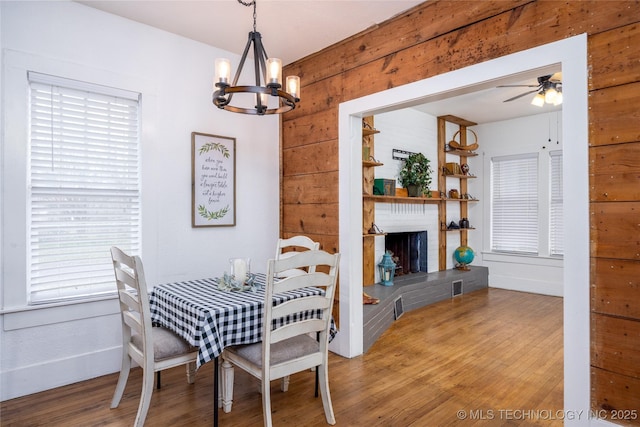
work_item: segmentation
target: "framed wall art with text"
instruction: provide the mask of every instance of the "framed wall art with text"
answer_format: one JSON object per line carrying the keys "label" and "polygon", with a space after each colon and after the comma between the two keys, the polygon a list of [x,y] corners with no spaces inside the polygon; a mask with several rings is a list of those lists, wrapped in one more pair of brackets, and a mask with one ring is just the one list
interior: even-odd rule
{"label": "framed wall art with text", "polygon": [[192,132],[192,227],[231,226],[235,226],[235,138]]}

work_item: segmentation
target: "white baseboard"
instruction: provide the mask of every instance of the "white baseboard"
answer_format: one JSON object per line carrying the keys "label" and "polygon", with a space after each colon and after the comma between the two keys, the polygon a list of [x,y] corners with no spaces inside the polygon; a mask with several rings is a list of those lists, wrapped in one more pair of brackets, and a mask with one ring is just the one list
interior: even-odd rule
{"label": "white baseboard", "polygon": [[17,368],[13,370],[1,372],[0,385],[0,401],[3,401],[94,378],[120,371],[121,355],[121,346],[118,346],[91,353],[83,354],[68,358],[55,360],[49,362]]}
{"label": "white baseboard", "polygon": [[561,284],[518,277],[492,275],[490,268],[489,281],[489,287],[498,288],[526,292],[563,297],[563,288]]}

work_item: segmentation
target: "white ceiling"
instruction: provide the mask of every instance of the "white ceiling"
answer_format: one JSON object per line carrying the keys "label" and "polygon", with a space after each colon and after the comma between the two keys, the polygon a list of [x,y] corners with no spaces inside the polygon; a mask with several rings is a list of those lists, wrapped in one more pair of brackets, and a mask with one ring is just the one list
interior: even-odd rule
{"label": "white ceiling", "polygon": [[[257,31],[261,33],[265,49],[270,56],[282,58],[283,64],[288,64],[336,43],[401,13],[424,1],[420,0],[257,0]],[[74,0],[79,3],[204,43],[240,55],[245,47],[248,34],[253,28],[253,7],[244,6],[235,0]],[[478,123],[484,123],[537,114],[560,108],[547,106],[541,108],[530,105],[531,95],[506,103],[502,102],[531,88],[494,88],[500,84],[537,84],[536,77],[543,74],[537,71],[529,74],[509,78],[480,87],[472,88],[470,92],[420,106],[420,110],[436,116],[450,114],[456,115]]]}
{"label": "white ceiling", "polygon": [[[283,64],[288,64],[351,36],[388,19],[423,2],[418,0],[257,0],[256,30],[261,33],[266,52],[271,56],[282,59]],[[253,30],[253,6],[244,6],[236,0],[76,0],[86,5],[238,54],[242,53],[248,38],[248,33]],[[244,4],[252,0],[243,0]]]}

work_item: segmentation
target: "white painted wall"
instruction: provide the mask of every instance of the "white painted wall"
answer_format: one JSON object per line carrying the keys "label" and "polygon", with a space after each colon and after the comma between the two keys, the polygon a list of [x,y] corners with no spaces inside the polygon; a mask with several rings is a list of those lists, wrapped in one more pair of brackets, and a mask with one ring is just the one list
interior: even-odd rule
{"label": "white painted wall", "polygon": [[489,268],[489,285],[493,287],[558,296],[563,296],[563,258],[549,257],[547,233],[541,233],[539,256],[527,256],[492,253],[490,238],[490,202],[491,198],[490,179],[490,166],[492,157],[532,153],[537,153],[540,167],[539,198],[540,212],[549,212],[549,151],[562,150],[562,111],[539,114],[532,116],[478,125],[474,129],[480,141],[479,160],[477,164],[479,170],[477,182],[481,192],[481,204],[473,213],[472,217],[482,227],[474,233],[478,239],[475,248],[481,263]]}
{"label": "white painted wall", "polygon": [[[143,208],[142,255],[149,284],[219,275],[227,268],[228,258],[234,256],[251,257],[253,270],[264,270],[267,259],[272,256],[279,226],[278,160],[279,122],[277,117],[255,117],[218,110],[211,102],[214,59],[220,56],[230,57],[236,65],[240,56],[71,2],[0,2],[0,41],[2,49],[2,163],[1,254],[2,264],[0,303],[0,399],[4,400],[118,371],[120,361],[120,324],[117,302],[113,299],[98,302],[35,308],[26,306],[25,238],[26,234],[26,150],[27,144],[26,69],[142,92],[142,176]],[[191,135],[192,131],[236,137],[236,227],[191,228]]]}

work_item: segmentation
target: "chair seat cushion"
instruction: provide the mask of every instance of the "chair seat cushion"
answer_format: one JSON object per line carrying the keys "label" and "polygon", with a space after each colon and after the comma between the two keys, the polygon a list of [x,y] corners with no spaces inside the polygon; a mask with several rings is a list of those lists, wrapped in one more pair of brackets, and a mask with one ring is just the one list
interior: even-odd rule
{"label": "chair seat cushion", "polygon": [[[308,355],[319,351],[319,342],[307,335],[300,335],[271,345],[271,365],[277,364],[300,357]],[[258,366],[262,366],[262,343],[257,343],[245,345],[233,346],[227,350],[233,352],[252,363]]]}
{"label": "chair seat cushion", "polygon": [[[188,353],[196,350],[194,347],[190,346],[188,342],[170,330],[162,327],[152,327],[152,333],[154,348],[154,361],[159,361],[168,358]],[[134,334],[131,339],[134,345],[140,349],[142,349],[142,337],[138,334]]]}

